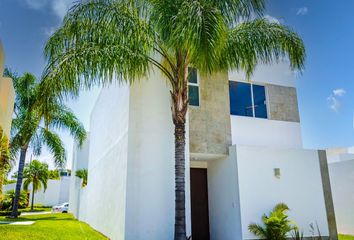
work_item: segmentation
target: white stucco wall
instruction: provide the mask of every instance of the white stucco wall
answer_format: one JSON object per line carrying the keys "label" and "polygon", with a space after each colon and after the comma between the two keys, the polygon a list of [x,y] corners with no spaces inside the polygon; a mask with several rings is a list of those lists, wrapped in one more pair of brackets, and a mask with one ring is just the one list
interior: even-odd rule
{"label": "white stucco wall", "polygon": [[293,71],[289,67],[289,62],[285,61],[277,64],[267,65],[258,65],[253,75],[248,80],[245,76],[244,72],[240,71],[229,71],[229,80],[238,81],[250,81],[254,83],[266,83],[283,86],[290,87],[295,87],[295,75]]}
{"label": "white stucco wall", "polygon": [[82,180],[79,178],[74,175],[76,175],[76,171],[80,169],[88,169],[89,153],[89,148],[90,144],[89,137],[89,133],[87,133],[87,137],[81,148],[79,146],[77,142],[74,142],[73,151],[72,165],[71,170],[72,170],[72,174],[70,178],[70,183],[69,206],[69,212],[73,213],[76,218],[80,218],[79,213],[80,213],[80,209],[81,195],[80,193],[82,188]]}
{"label": "white stucco wall", "polygon": [[280,121],[257,118],[248,117],[236,116],[231,115],[232,144],[250,145],[261,146],[279,147],[298,148],[302,148],[301,128],[299,123],[293,122]]}
{"label": "white stucco wall", "polygon": [[125,205],[127,164],[129,108],[129,87],[125,85],[112,84],[110,87],[103,89],[91,114],[90,131],[90,143],[88,173],[88,184],[85,190],[85,195],[82,199],[80,208],[85,210],[83,219],[94,228],[113,240],[124,239],[125,223]]}
{"label": "white stucco wall", "polygon": [[330,177],[332,193],[335,213],[338,232],[344,234],[354,235],[354,171],[354,156],[351,160],[344,161],[332,163],[328,164]]}
{"label": "white stucco wall", "polygon": [[[61,177],[61,180],[48,180],[47,184],[47,188],[45,192],[43,192],[43,188],[39,191],[35,193],[34,202],[34,204],[38,204],[46,206],[51,206],[60,204],[69,201],[69,193],[70,177]],[[3,190],[5,192],[12,189],[15,189],[16,182],[12,184],[4,185]],[[29,187],[29,191],[31,192],[32,188],[31,184]],[[31,195],[30,193],[29,203],[31,203]]]}
{"label": "white stucco wall", "polygon": [[[309,223],[318,224],[320,230],[323,236],[328,236],[328,228],[320,170],[318,152],[313,150],[307,150],[284,148],[278,148],[236,145],[238,146],[233,146],[236,150],[237,164],[238,168],[239,190],[242,225],[242,231],[243,239],[251,239],[255,237],[246,229],[251,222],[261,222],[261,217],[264,213],[268,213],[276,204],[282,202],[287,204],[291,210],[289,214],[290,219],[295,221],[304,232],[304,236],[311,236],[309,229]],[[274,176],[274,168],[280,168],[281,175],[280,180]]]}
{"label": "white stucco wall", "polygon": [[208,171],[209,215],[210,237],[211,240],[217,240],[221,239],[226,240],[235,240],[242,239],[241,220],[239,190],[237,172],[237,168],[236,153],[234,148],[230,148],[229,154],[228,158],[208,161]]}
{"label": "white stucco wall", "polygon": [[[142,79],[138,84],[134,84],[131,88],[130,102],[131,106],[129,118],[129,143],[127,183],[126,216],[126,224],[125,229],[126,235],[125,239],[130,240],[140,240],[151,239],[158,240],[173,239],[174,229],[174,131],[172,120],[170,106],[170,96],[168,86],[166,82],[158,72],[152,71],[148,79]],[[186,154],[186,188],[187,230],[189,236],[190,234],[190,209],[189,180],[189,156]],[[187,138],[186,145],[188,154],[188,149],[189,143]]]}

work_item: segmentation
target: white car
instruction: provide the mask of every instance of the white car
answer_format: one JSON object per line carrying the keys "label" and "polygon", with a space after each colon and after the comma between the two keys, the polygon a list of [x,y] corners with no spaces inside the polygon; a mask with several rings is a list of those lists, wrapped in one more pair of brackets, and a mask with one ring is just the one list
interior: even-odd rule
{"label": "white car", "polygon": [[62,203],[64,204],[57,205],[52,207],[52,213],[68,213],[69,205],[69,203]]}

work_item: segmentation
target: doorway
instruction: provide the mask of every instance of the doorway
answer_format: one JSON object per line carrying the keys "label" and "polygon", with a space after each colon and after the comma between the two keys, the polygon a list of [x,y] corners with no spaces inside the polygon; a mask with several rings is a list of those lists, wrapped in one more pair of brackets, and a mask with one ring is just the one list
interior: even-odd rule
{"label": "doorway", "polygon": [[201,168],[190,168],[190,176],[191,198],[191,207],[192,229],[192,240],[210,240],[209,225],[209,218],[208,195],[207,169]]}

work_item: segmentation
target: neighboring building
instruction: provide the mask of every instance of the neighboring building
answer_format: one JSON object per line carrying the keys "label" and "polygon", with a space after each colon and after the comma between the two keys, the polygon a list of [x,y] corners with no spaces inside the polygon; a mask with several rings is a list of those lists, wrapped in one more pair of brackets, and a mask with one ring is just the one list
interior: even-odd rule
{"label": "neighboring building", "polygon": [[[259,66],[251,81],[246,81],[243,74],[232,72],[205,76],[194,70],[189,81],[190,105],[188,116],[186,148],[186,205],[187,235],[193,235],[193,240],[235,240],[256,238],[246,229],[251,222],[260,222],[263,214],[269,212],[277,203],[284,202],[291,208],[289,215],[304,232],[305,236],[310,236],[309,223],[317,224],[323,236],[331,236],[337,240],[325,151],[303,150],[302,145],[301,130],[294,77],[285,62],[272,66]],[[102,90],[91,115],[89,149],[86,145],[74,158],[88,169],[88,183],[83,193],[73,173],[70,202],[77,202],[69,207],[71,212],[111,239],[140,240],[160,240],[173,239],[174,223],[174,128],[171,118],[169,88],[159,71],[151,71],[149,76],[131,86],[116,84]],[[74,163],[72,171],[77,169]]]}
{"label": "neighboring building", "polygon": [[[37,204],[45,206],[52,206],[60,204],[67,202],[69,202],[69,197],[70,177],[65,176],[67,177],[61,177],[60,180],[48,180],[46,192],[43,191],[43,186],[39,191],[35,193],[34,200],[34,204]],[[16,182],[11,184],[5,185],[3,187],[3,191],[4,193],[9,190],[14,190],[16,186]],[[32,196],[33,195],[29,194],[29,203],[31,203]],[[31,194],[32,188],[31,183],[29,187],[29,191]]]}
{"label": "neighboring building", "polygon": [[333,200],[337,224],[338,232],[344,234],[354,235],[354,147],[349,148],[333,148],[327,150],[329,171],[333,196]]}
{"label": "neighboring building", "polygon": [[9,137],[10,133],[12,116],[13,112],[14,104],[15,93],[12,81],[12,79],[7,77],[3,77],[5,58],[5,56],[1,41],[0,42],[0,125],[3,129],[6,135]]}

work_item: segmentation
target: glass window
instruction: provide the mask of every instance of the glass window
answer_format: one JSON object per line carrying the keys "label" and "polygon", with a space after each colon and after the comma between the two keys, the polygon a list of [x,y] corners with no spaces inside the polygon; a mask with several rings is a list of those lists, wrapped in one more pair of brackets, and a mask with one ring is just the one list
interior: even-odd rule
{"label": "glass window", "polygon": [[246,116],[253,116],[252,102],[251,93],[251,88],[250,84],[232,81],[229,82],[230,105],[231,114],[233,115]]}
{"label": "glass window", "polygon": [[265,92],[265,88],[264,86],[256,85],[252,85],[253,89],[254,108],[255,113],[255,117],[260,118],[267,118],[266,96]]}
{"label": "glass window", "polygon": [[231,81],[229,83],[230,105],[230,111],[231,115],[247,116],[252,117],[263,118],[267,118],[266,95],[264,86],[257,85],[246,83]]}
{"label": "glass window", "polygon": [[188,82],[191,83],[198,84],[197,70],[198,69],[189,67],[188,70]]}
{"label": "glass window", "polygon": [[188,82],[189,100],[189,105],[195,106],[199,106],[199,83],[198,78],[197,69],[189,67],[188,70]]}

